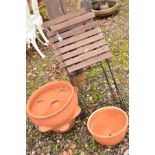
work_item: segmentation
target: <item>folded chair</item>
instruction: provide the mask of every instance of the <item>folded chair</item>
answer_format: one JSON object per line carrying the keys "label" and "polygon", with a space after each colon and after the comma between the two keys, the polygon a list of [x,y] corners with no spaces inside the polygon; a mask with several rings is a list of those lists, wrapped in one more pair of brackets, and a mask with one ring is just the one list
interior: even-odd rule
{"label": "folded chair", "polygon": [[[37,0],[33,0],[32,3],[32,9],[33,13],[31,16],[29,6],[27,1],[26,8],[26,42],[28,46],[29,49],[30,45],[31,44],[32,44],[38,53],[43,59],[45,56],[41,51],[38,46],[36,42],[36,39],[38,39],[43,45],[48,46],[48,42],[49,42],[45,35],[44,34],[42,30],[42,25],[43,23],[42,18],[39,12],[38,5],[38,4]],[[39,38],[40,36],[41,35],[44,40],[44,42]]]}
{"label": "folded chair", "polygon": [[32,0],[32,6],[33,14],[31,15],[31,19],[33,23],[36,27],[36,29],[38,32],[38,34],[40,34],[44,40],[44,41],[43,43],[40,39],[40,41],[42,44],[47,46],[49,42],[45,35],[44,34],[42,30],[43,19],[42,18],[39,11],[38,5],[38,1],[36,0]]}
{"label": "folded chair", "polygon": [[112,70],[110,66],[109,61],[112,57],[112,53],[109,51],[109,47],[106,42],[100,28],[97,24],[93,19],[96,15],[92,12],[88,12],[87,13],[85,9],[81,9],[78,11],[72,12],[57,18],[49,21],[43,24],[43,27],[48,31],[47,34],[49,40],[49,44],[50,46],[53,50],[56,56],[58,61],[61,68],[65,68],[71,81],[75,78],[77,74],[87,69],[91,66],[96,64],[99,63],[103,70],[103,74],[108,84],[108,85],[113,97],[113,89],[109,81],[109,79],[102,63],[104,61],[106,62],[110,73],[117,92],[118,98],[119,96],[119,101],[122,102],[122,99]]}

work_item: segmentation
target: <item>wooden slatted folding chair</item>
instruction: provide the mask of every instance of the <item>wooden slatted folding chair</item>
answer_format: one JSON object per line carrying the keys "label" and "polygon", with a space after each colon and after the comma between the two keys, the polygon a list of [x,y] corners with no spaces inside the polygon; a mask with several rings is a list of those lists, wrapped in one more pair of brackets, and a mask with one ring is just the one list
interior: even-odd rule
{"label": "wooden slatted folding chair", "polygon": [[103,70],[104,75],[107,82],[110,90],[113,95],[113,90],[111,85],[110,84],[107,74],[101,62],[105,60],[107,64],[113,80],[120,102],[122,102],[122,99],[111,68],[108,60],[112,58],[112,54],[109,50],[109,47],[106,42],[100,28],[97,24],[93,19],[96,15],[92,12],[86,12],[85,9],[81,9],[80,11],[72,12],[57,18],[44,23],[44,28],[48,30],[47,35],[49,39],[50,45],[54,51],[61,68],[65,68],[70,78],[71,82],[73,82],[72,79],[74,79],[76,74],[84,70],[97,63],[99,63],[101,66]]}

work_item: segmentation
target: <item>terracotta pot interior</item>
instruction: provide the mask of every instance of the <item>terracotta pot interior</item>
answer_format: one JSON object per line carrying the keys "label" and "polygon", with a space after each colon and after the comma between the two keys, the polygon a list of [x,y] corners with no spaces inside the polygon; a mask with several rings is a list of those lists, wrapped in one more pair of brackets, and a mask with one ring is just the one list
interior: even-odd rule
{"label": "terracotta pot interior", "polygon": [[39,90],[33,97],[32,102],[30,109],[30,111],[34,114],[32,115],[41,116],[45,116],[54,113],[58,112],[60,109],[64,109],[63,108],[67,102],[71,97],[72,93],[73,95],[73,90],[67,85],[65,85],[55,84],[50,86],[44,87],[45,88]]}
{"label": "terracotta pot interior", "polygon": [[[111,8],[115,6],[117,2],[115,1],[108,1],[108,5],[110,9]],[[93,9],[96,10],[101,10],[99,6],[99,4],[97,9],[95,6],[96,5],[93,5]]]}
{"label": "terracotta pot interior", "polygon": [[89,123],[90,128],[92,131],[93,132],[98,135],[103,136],[112,136],[117,133],[125,126],[126,122],[127,121],[125,116],[122,112],[115,109],[107,109],[99,111],[98,112],[94,114],[90,121],[90,125]]}

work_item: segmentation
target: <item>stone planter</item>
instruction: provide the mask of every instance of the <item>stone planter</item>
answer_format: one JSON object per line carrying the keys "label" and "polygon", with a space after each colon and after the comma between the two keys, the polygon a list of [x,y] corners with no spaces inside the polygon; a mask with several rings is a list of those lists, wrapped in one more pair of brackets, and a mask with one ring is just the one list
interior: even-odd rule
{"label": "stone planter", "polygon": [[118,11],[119,5],[119,1],[115,0],[117,1],[113,0],[108,0],[108,5],[109,7],[104,8],[106,9],[102,9],[103,8],[103,5],[101,9],[101,6],[99,4],[98,7],[93,8],[95,7],[93,6],[92,5],[93,9],[91,10],[95,13],[96,17],[104,17],[109,16],[113,14],[117,11]]}

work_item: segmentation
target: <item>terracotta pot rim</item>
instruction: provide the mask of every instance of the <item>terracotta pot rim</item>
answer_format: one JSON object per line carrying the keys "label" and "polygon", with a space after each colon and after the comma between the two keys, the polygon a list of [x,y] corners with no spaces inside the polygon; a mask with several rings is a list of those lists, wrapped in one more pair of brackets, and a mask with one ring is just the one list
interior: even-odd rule
{"label": "terracotta pot rim", "polygon": [[[36,90],[34,92],[30,97],[28,100],[27,105],[27,111],[28,115],[32,117],[32,118],[39,119],[46,119],[50,117],[52,117],[56,115],[62,111],[62,110],[66,108],[66,107],[70,102],[74,94],[74,88],[77,89],[76,87],[72,87],[72,85],[68,82],[64,81],[60,81],[56,80],[57,81],[50,82],[40,87]],[[42,116],[37,116],[33,114],[30,110],[30,105],[32,104],[30,104],[33,98],[37,95],[39,91],[51,85],[55,84],[56,83],[61,83],[65,84],[64,83],[68,85],[72,90],[72,92],[68,100],[69,101],[66,101],[65,105],[60,109],[56,112],[48,115]]]}
{"label": "terracotta pot rim", "polygon": [[[88,119],[87,123],[87,127],[90,133],[95,136],[97,137],[104,138],[111,138],[116,136],[123,132],[128,126],[128,117],[127,113],[120,108],[119,107],[111,106],[108,106],[100,108],[92,113]],[[93,116],[98,112],[103,110],[104,109],[115,109],[121,111],[124,115],[126,119],[126,122],[124,126],[120,131],[116,133],[111,135],[110,137],[108,136],[102,136],[98,134],[97,134],[91,130],[90,126],[90,122]]]}

